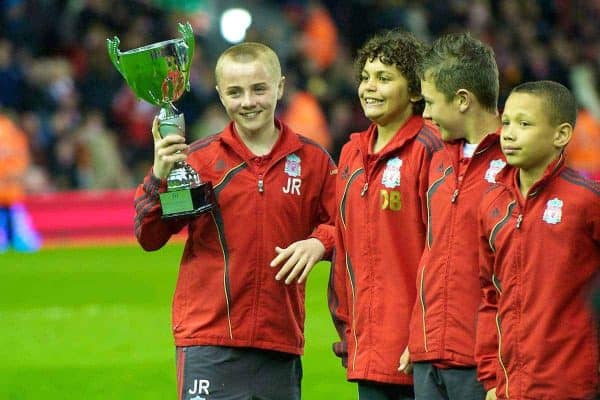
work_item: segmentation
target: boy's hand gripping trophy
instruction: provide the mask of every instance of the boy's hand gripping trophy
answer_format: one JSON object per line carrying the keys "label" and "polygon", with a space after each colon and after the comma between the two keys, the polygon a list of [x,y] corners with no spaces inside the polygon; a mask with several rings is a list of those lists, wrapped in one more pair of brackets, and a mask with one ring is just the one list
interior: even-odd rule
{"label": "boy's hand gripping trophy", "polygon": [[[111,60],[137,97],[162,108],[158,115],[160,136],[185,133],[185,123],[183,114],[178,114],[172,103],[179,99],[185,90],[190,91],[189,75],[195,44],[193,32],[190,23],[180,24],[178,28],[183,37],[144,46],[124,52],[119,51],[120,40],[115,36],[113,40],[107,39],[108,52]],[[209,211],[217,206],[211,182],[202,182],[198,174],[190,165],[182,161],[177,162],[167,178],[167,192],[159,194],[164,218],[169,218],[195,215]]]}

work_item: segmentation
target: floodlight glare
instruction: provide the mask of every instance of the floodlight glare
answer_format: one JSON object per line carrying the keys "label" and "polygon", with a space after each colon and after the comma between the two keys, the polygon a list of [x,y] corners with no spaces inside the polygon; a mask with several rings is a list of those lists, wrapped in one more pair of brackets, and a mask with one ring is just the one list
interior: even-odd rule
{"label": "floodlight glare", "polygon": [[230,43],[238,43],[244,40],[246,33],[246,31],[252,22],[252,16],[246,9],[240,8],[232,8],[223,12],[220,19],[220,31],[224,39]]}

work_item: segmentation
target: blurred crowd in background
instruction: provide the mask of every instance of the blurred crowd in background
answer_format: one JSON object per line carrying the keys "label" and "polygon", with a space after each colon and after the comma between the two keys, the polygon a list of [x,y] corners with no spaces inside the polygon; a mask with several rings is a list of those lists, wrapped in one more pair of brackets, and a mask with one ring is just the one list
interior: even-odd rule
{"label": "blurred crowd in background", "polygon": [[[568,149],[569,160],[574,167],[595,178],[600,178],[600,36],[600,1],[580,0],[422,0],[320,0],[242,1],[222,0],[0,0],[0,121],[13,120],[12,130],[25,134],[29,146],[30,162],[22,182],[29,193],[82,189],[128,188],[134,186],[148,170],[153,158],[151,122],[158,109],[146,102],[137,100],[107,56],[106,39],[119,36],[121,51],[181,36],[177,29],[177,21],[190,21],[196,37],[196,51],[192,62],[191,89],[175,105],[186,117],[188,142],[220,131],[227,121],[214,88],[213,66],[219,53],[230,45],[222,36],[220,18],[227,9],[242,7],[250,13],[252,22],[246,31],[245,40],[264,42],[274,48],[281,58],[286,82],[285,96],[278,109],[278,116],[298,131],[306,134],[326,147],[336,159],[341,147],[351,132],[363,129],[367,124],[356,98],[357,76],[353,63],[356,50],[371,35],[383,29],[398,28],[410,31],[428,43],[443,33],[467,30],[493,47],[500,70],[501,92],[500,109],[511,87],[523,81],[549,79],[563,83],[574,91],[581,107],[574,139]],[[2,159],[5,142],[0,142],[0,171],[8,161]]]}

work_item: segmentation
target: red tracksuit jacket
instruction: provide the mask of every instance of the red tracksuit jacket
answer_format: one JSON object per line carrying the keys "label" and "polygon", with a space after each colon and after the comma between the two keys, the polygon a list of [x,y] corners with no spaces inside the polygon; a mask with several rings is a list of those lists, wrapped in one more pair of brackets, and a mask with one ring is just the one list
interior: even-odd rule
{"label": "red tracksuit jacket", "polygon": [[435,154],[431,164],[427,197],[428,229],[426,247],[420,262],[416,280],[418,296],[411,318],[409,348],[413,362],[426,361],[433,362],[442,367],[475,367],[474,351],[476,318],[480,295],[477,243],[477,209],[483,194],[495,181],[495,174],[506,164],[499,145],[499,137],[496,133],[487,135],[477,147],[472,159],[465,159],[466,165],[459,166],[463,141],[446,143],[445,150]]}
{"label": "red tracksuit jacket", "polygon": [[383,150],[376,154],[369,153],[376,137],[376,126],[372,125],[367,131],[351,135],[350,141],[342,148],[336,192],[338,211],[336,219],[336,253],[330,280],[329,301],[332,316],[342,342],[334,344],[334,350],[347,364],[347,376],[349,380],[366,380],[386,383],[411,384],[411,378],[397,371],[400,356],[407,344],[409,316],[416,298],[414,283],[417,265],[424,246],[426,223],[425,194],[427,186],[427,173],[431,156],[443,146],[435,127],[426,125],[421,117],[413,116],[399,131]]}
{"label": "red tracksuit jacket", "polygon": [[166,190],[166,180],[160,181],[150,174],[137,189],[135,227],[137,239],[145,250],[160,249],[173,234],[188,226],[188,236],[181,262],[173,303],[173,330],[176,346],[207,345],[250,347],[299,354],[303,351],[304,300],[305,286],[297,284],[286,285],[274,277],[279,268],[270,268],[269,263],[276,255],[275,246],[286,247],[293,242],[311,237],[318,238],[330,253],[334,245],[334,199],[336,166],[325,150],[293,132],[284,124],[276,122],[282,133],[270,154],[259,157],[253,155],[240,140],[230,123],[222,133],[191,144],[187,161],[200,175],[203,181],[212,181],[219,206],[217,210],[192,219],[170,222],[162,221],[158,193]]}
{"label": "red tracksuit jacket", "polygon": [[499,185],[484,197],[480,210],[480,259],[483,296],[479,312],[477,341],[478,376],[488,390],[496,386],[498,399],[527,400],[546,400],[595,399],[598,391],[598,325],[590,308],[589,290],[594,277],[600,268],[600,184],[584,178],[572,169],[565,167],[562,158],[549,167],[542,179],[533,186],[524,200],[516,183],[517,169],[509,168],[498,176]]}

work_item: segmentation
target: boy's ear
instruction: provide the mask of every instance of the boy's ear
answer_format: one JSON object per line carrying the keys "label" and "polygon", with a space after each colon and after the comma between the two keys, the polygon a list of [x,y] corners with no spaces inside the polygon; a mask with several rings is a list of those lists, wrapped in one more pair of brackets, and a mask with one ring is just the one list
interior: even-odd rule
{"label": "boy's ear", "polygon": [[216,85],[215,88],[218,94],[219,98],[220,101],[223,106],[225,106],[225,104],[223,100],[223,98],[218,85]]}
{"label": "boy's ear", "polygon": [[455,95],[455,100],[457,103],[460,112],[464,112],[467,111],[470,105],[471,101],[471,97],[472,95],[468,90],[464,89],[458,89]]}
{"label": "boy's ear", "polygon": [[282,76],[279,81],[278,86],[278,94],[277,98],[279,101],[282,97],[284,92],[285,82],[285,76]]}
{"label": "boy's ear", "polygon": [[569,123],[565,122],[557,126],[554,135],[554,139],[553,143],[555,147],[560,148],[564,148],[568,144],[571,139],[573,132],[573,126]]}

